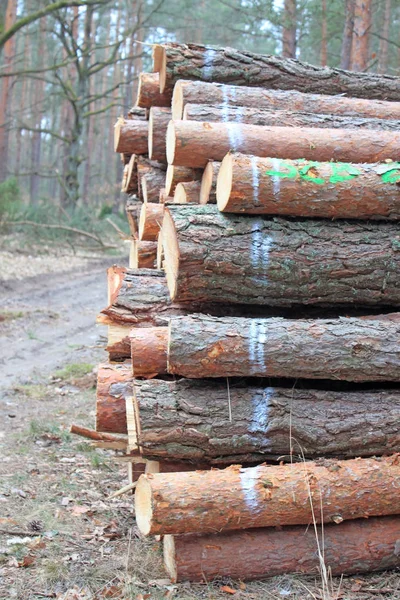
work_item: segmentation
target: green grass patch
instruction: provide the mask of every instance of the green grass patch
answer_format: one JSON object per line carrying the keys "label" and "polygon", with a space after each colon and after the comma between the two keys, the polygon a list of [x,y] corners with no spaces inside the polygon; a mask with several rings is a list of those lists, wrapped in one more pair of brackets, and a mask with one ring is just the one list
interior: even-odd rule
{"label": "green grass patch", "polygon": [[88,363],[71,363],[62,369],[55,372],[54,376],[65,381],[73,379],[78,379],[90,373],[93,369],[95,365]]}
{"label": "green grass patch", "polygon": [[27,384],[25,385],[20,385],[15,388],[14,387],[15,391],[20,393],[24,396],[31,399],[35,400],[39,400],[44,398],[48,395],[49,391],[46,385],[40,384]]}
{"label": "green grass patch", "polygon": [[20,311],[0,311],[0,322],[5,321],[11,321],[24,317],[24,312]]}

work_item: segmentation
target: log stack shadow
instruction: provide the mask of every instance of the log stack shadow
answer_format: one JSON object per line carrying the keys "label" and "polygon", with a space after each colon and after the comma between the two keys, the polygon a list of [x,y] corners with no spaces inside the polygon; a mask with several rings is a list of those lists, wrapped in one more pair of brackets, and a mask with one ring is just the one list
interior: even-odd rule
{"label": "log stack shadow", "polygon": [[115,128],[115,148],[125,165],[122,190],[128,194],[127,213],[132,238],[129,266],[108,269],[108,303],[97,320],[108,327],[109,362],[99,365],[96,430],[90,434],[99,446],[123,450],[131,489],[135,488],[136,523],[144,535],[163,535],[165,566],[172,581],[207,581],[216,577],[256,579],[290,572],[348,574],[394,568],[400,565],[400,312],[400,133],[400,78],[317,68],[298,62],[222,49],[171,43],[154,48],[154,73],[141,73],[137,105]]}

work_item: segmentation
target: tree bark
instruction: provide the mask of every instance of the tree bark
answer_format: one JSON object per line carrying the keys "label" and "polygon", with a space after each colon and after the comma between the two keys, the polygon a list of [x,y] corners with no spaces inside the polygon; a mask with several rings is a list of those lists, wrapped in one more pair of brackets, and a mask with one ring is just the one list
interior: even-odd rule
{"label": "tree bark", "polygon": [[119,361],[131,358],[131,348],[129,334],[130,336],[130,327],[119,323],[112,323],[108,325],[108,337],[106,351],[108,352],[110,361]]}
{"label": "tree bark", "polygon": [[170,108],[160,107],[150,107],[149,124],[149,139],[148,144],[149,158],[157,161],[166,163],[166,136],[168,124],[171,119],[171,112]]}
{"label": "tree bark", "polygon": [[[176,460],[200,462],[216,466],[235,464],[251,464],[275,460],[294,461],[322,456],[340,458],[365,457],[394,453],[400,451],[400,394],[398,390],[329,391],[320,389],[300,389],[268,386],[268,381],[232,380],[228,385],[226,379],[214,380],[187,380],[167,381],[151,379],[145,381],[134,381],[135,411],[139,425],[138,444],[143,457],[156,460]],[[121,408],[125,407],[125,399],[120,397]],[[123,429],[113,429],[113,433],[124,433]],[[146,328],[134,332],[147,332]]]}
{"label": "tree bark", "polygon": [[285,58],[296,58],[296,48],[297,44],[296,35],[297,30],[296,7],[296,0],[284,0],[283,26],[282,29],[282,56]]}
{"label": "tree bark", "polygon": [[168,373],[191,378],[240,376],[305,378],[310,379],[327,379],[353,381],[400,381],[400,316],[397,321],[355,318],[293,320],[278,318],[266,319],[226,318],[197,315],[171,318],[169,328],[168,355]]}
{"label": "tree bark", "polygon": [[316,528],[308,526],[296,526],[280,528],[264,528],[216,534],[164,536],[164,562],[166,570],[173,583],[185,581],[207,583],[216,578],[227,578],[244,581],[261,579],[291,573],[318,575],[321,567],[319,552],[321,552],[328,572],[335,576],[390,570],[399,566],[398,540],[400,536],[400,518],[396,516],[349,520],[338,525],[332,524]]}
{"label": "tree bark", "polygon": [[215,204],[217,201],[216,191],[217,189],[217,180],[219,171],[221,166],[220,162],[213,161],[209,161],[204,171],[203,176],[201,181],[200,198],[200,204]]}
{"label": "tree bark", "polygon": [[[11,116],[9,112],[11,104],[11,98],[13,86],[13,78],[6,73],[13,70],[12,65],[14,60],[15,46],[15,38],[10,38],[4,45],[2,53],[2,67],[4,76],[2,80],[0,102],[0,183],[4,181],[8,175],[9,142],[10,120]],[[17,0],[8,0],[6,6],[4,18],[4,31],[10,29],[15,22],[17,10]]]}
{"label": "tree bark", "polygon": [[144,241],[149,241],[156,242],[162,225],[165,208],[163,204],[149,203],[144,203],[141,209],[139,221],[139,240]]}
{"label": "tree bark", "polygon": [[131,261],[130,268],[137,269],[151,269],[155,268],[155,263],[157,256],[157,242],[153,241],[142,241],[135,239],[132,242],[132,257]]}
{"label": "tree bark", "polygon": [[130,119],[126,120],[119,118],[115,126],[114,135],[114,148],[115,152],[134,154],[147,154],[148,150],[148,122],[141,120],[136,120]]}
{"label": "tree bark", "polygon": [[173,201],[173,196],[168,196],[165,188],[161,188],[159,192],[159,203],[161,204],[172,203]]}
{"label": "tree bark", "polygon": [[300,304],[326,306],[351,305],[382,306],[400,306],[400,239],[398,227],[389,223],[356,223],[321,221],[289,221],[275,218],[271,220],[223,214],[215,206],[194,206],[168,207],[164,216],[162,236],[165,256],[164,262],[168,285],[172,299],[178,302],[206,302],[256,304],[274,306],[291,306]]}
{"label": "tree bark", "polygon": [[182,182],[177,185],[174,196],[173,202],[177,204],[200,204],[200,195],[201,181],[191,181],[189,182]]}
{"label": "tree bark", "polygon": [[131,107],[128,112],[127,115],[126,119],[138,120],[142,120],[144,121],[148,120],[147,113],[148,112],[145,108],[135,107]]}
{"label": "tree bark", "polygon": [[386,0],[385,3],[384,19],[383,24],[382,37],[380,40],[379,50],[378,73],[382,74],[387,72],[388,62],[388,43],[390,35],[391,9],[391,0]]}
{"label": "tree bark", "polygon": [[138,219],[140,214],[141,206],[142,208],[142,203],[136,200],[130,199],[126,202],[125,210],[132,237],[136,237],[138,230]]}
{"label": "tree bark", "polygon": [[222,471],[216,470],[164,475],[142,476],[139,480],[135,496],[135,509],[137,525],[143,534],[213,533],[217,531],[286,525],[308,524],[313,522],[338,523],[344,520],[398,514],[400,510],[400,464],[398,455],[376,459],[368,458],[343,461],[332,461],[324,459],[317,463],[296,463],[280,466],[265,465],[244,469],[236,465]]}
{"label": "tree bark", "polygon": [[167,196],[173,196],[177,185],[182,182],[195,181],[200,180],[203,172],[202,169],[194,169],[172,165],[168,165],[166,174],[165,189]]}
{"label": "tree bark", "polygon": [[139,82],[137,98],[137,106],[149,109],[154,106],[167,107],[171,106],[172,91],[168,90],[164,93],[160,93],[159,72],[155,73],[139,73]]}
{"label": "tree bark", "polygon": [[182,119],[184,109],[187,104],[196,104],[219,105],[228,110],[234,106],[252,107],[255,111],[262,110],[282,110],[303,113],[319,113],[327,115],[339,115],[357,118],[400,119],[400,93],[397,98],[397,102],[385,102],[377,100],[368,100],[351,97],[333,96],[318,94],[304,93],[291,89],[287,90],[257,89],[251,87],[228,85],[198,81],[178,81],[175,86],[172,104],[172,119],[177,120]]}
{"label": "tree bark", "polygon": [[101,363],[98,368],[97,383],[96,410],[96,431],[112,433],[127,433],[126,408],[126,404],[125,397],[133,395],[133,385],[132,366],[130,362],[122,363]]}
{"label": "tree bark", "polygon": [[371,25],[371,12],[372,4],[371,0],[355,0],[354,13],[354,21],[352,45],[351,64],[351,69],[354,71],[365,71],[368,65],[369,57],[369,40]]}
{"label": "tree bark", "polygon": [[183,120],[195,121],[230,122],[266,126],[310,127],[344,129],[353,129],[382,130],[395,131],[399,129],[398,120],[392,119],[381,119],[369,117],[354,117],[333,114],[305,113],[292,111],[241,106],[197,104],[186,104],[183,113]]}
{"label": "tree bark", "polygon": [[167,160],[171,164],[195,168],[204,168],[209,160],[221,161],[227,153],[231,151],[263,157],[316,160],[367,163],[396,159],[400,145],[400,133],[395,131],[383,131],[280,127],[249,125],[229,122],[225,123],[206,123],[191,121],[171,121],[168,126],[167,141]]}
{"label": "tree bark", "polygon": [[342,41],[341,52],[341,57],[340,68],[346,70],[350,69],[351,59],[352,43],[354,23],[354,16],[355,0],[345,0],[345,21]]}
{"label": "tree bark", "polygon": [[320,58],[321,66],[327,66],[327,4],[326,0],[321,0],[322,23],[321,28],[321,51]]}
{"label": "tree bark", "polygon": [[165,372],[165,366],[167,358],[168,327],[154,327],[152,328],[133,328],[130,333],[132,364],[132,370],[134,377],[139,377],[152,378],[161,372]]}
{"label": "tree bark", "polygon": [[[143,178],[147,175],[153,175],[149,182],[149,191],[153,192],[150,195],[154,198],[154,187],[152,183],[153,178],[155,181],[155,185],[164,185],[166,170],[166,165],[157,161],[153,161],[143,156],[137,156],[137,169],[139,185],[139,199],[143,201],[144,200],[143,195],[142,185],[141,185]],[[158,202],[158,199],[153,201]]]}
{"label": "tree bark", "polygon": [[366,219],[370,218],[400,220],[400,163],[362,164],[351,164],[297,160],[287,160],[251,157],[238,154],[228,154],[224,159],[220,170],[217,191],[218,207],[221,211],[254,214],[276,214],[292,216]]}
{"label": "tree bark", "polygon": [[141,184],[142,198],[145,203],[159,203],[159,197],[160,189],[164,187],[165,185],[166,172],[157,167],[150,167],[147,171],[145,175],[141,179]]}
{"label": "tree bark", "polygon": [[163,64],[160,70],[160,91],[171,90],[178,79],[206,81],[275,89],[297,90],[308,93],[323,93],[328,95],[345,94],[356,97],[398,101],[400,97],[400,80],[396,77],[364,73],[355,73],[327,67],[316,67],[300,61],[288,60],[275,56],[262,55],[225,48],[208,48],[204,46],[192,44],[180,44],[171,42],[163,45]]}

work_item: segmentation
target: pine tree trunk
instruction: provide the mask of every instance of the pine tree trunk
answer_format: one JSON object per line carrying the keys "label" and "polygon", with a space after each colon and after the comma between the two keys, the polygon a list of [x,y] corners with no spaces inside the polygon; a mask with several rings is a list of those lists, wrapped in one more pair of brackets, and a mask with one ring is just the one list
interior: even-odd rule
{"label": "pine tree trunk", "polygon": [[382,33],[382,37],[380,40],[379,51],[378,72],[383,74],[387,72],[388,62],[388,44],[390,33],[391,11],[391,0],[385,0],[385,6],[384,17]]}
{"label": "pine tree trunk", "polygon": [[364,71],[367,69],[369,58],[369,40],[371,25],[371,18],[372,0],[355,0],[353,37],[352,42],[351,69],[354,71]]}
{"label": "pine tree trunk", "polygon": [[345,0],[345,21],[343,35],[342,39],[341,54],[341,60],[340,65],[341,69],[350,69],[352,48],[352,43],[354,24],[354,20],[355,0]]}
{"label": "pine tree trunk", "polygon": [[[9,112],[11,104],[12,88],[13,79],[10,75],[6,75],[2,78],[1,85],[0,108],[0,183],[4,181],[8,175],[9,142],[10,120],[11,116]],[[13,71],[12,65],[14,60],[15,44],[15,40],[13,36],[5,44],[2,53],[2,58],[3,66],[2,70],[3,74],[9,72]],[[16,19],[17,5],[16,0],[8,0],[4,20],[4,31],[8,30],[14,23]]]}
{"label": "pine tree trunk", "polygon": [[322,17],[321,36],[321,52],[320,56],[321,66],[327,66],[327,5],[326,0],[321,0]]}
{"label": "pine tree trunk", "polygon": [[284,0],[283,26],[282,31],[282,56],[285,58],[296,58],[296,47],[297,43],[296,36],[297,27],[296,16],[296,0]]}

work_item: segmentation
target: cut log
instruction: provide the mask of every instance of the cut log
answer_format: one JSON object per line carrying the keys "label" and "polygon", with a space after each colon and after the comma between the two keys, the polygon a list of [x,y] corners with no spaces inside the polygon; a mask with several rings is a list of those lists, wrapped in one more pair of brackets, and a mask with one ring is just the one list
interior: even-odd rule
{"label": "cut log", "polygon": [[115,126],[114,133],[114,152],[134,154],[147,154],[148,150],[148,121],[119,118]]}
{"label": "cut log", "polygon": [[[400,390],[357,390],[335,391],[319,389],[299,389],[295,387],[271,387],[268,380],[231,380],[228,387],[227,380],[184,380],[168,381],[153,379],[146,381],[134,381],[135,410],[140,428],[138,435],[138,447],[145,458],[161,460],[185,460],[217,466],[233,464],[253,464],[270,460],[289,461],[322,456],[340,458],[364,457],[394,453],[400,451]],[[133,331],[147,332],[144,328]],[[112,430],[117,434],[124,431]],[[132,357],[136,354],[132,348]]]}
{"label": "cut log", "polygon": [[172,203],[173,201],[173,197],[166,194],[166,190],[165,188],[161,188],[159,192],[159,203],[161,204]]}
{"label": "cut log", "polygon": [[164,562],[166,570],[173,583],[185,581],[207,583],[216,578],[230,578],[236,580],[257,580],[289,573],[297,573],[319,575],[321,567],[321,554],[328,573],[337,576],[394,569],[400,565],[398,547],[400,536],[400,516],[387,516],[345,521],[339,525],[330,524],[323,527],[297,526],[278,528],[264,528],[205,535],[188,534],[175,536],[169,535],[164,536]]}
{"label": "cut log", "polygon": [[158,373],[166,373],[168,335],[168,327],[151,327],[149,328],[133,328],[130,333],[132,364],[132,369],[134,377],[142,377],[151,378],[156,376]]}
{"label": "cut log", "polygon": [[178,120],[183,119],[184,107],[188,104],[222,105],[228,109],[241,106],[251,108],[256,112],[260,110],[276,110],[293,111],[297,113],[309,113],[328,115],[340,115],[355,118],[362,118],[387,119],[395,121],[400,119],[400,101],[394,102],[384,102],[377,100],[364,100],[357,98],[319,94],[302,93],[293,89],[286,90],[280,89],[258,89],[250,87],[218,84],[195,81],[180,80],[175,84],[172,101],[172,118]]}
{"label": "cut log", "polygon": [[400,306],[400,235],[397,225],[389,223],[312,221],[308,220],[290,221],[282,219],[269,219],[220,213],[215,206],[171,206],[165,211],[162,233],[164,252],[164,263],[168,285],[172,299],[178,302],[209,302],[255,304],[271,306],[317,305],[322,306],[354,305],[379,306]]}
{"label": "cut log", "polygon": [[[154,178],[156,182],[163,186],[164,185],[163,181],[165,180],[166,169],[166,165],[156,161],[152,161],[145,157],[139,156],[138,158],[137,167],[139,186],[139,196],[140,200],[144,201],[143,194],[142,185],[142,181],[144,177],[148,175],[152,175],[152,179]],[[154,186],[150,180],[149,187],[149,199],[151,195],[154,199]],[[158,202],[157,198],[154,202]]]}
{"label": "cut log", "polygon": [[109,354],[109,361],[119,361],[127,359],[131,357],[130,338],[129,339],[130,327],[126,325],[118,323],[111,323],[108,327],[108,337],[106,350]]}
{"label": "cut log", "polygon": [[160,107],[153,107],[150,109],[149,124],[148,149],[149,158],[161,162],[166,162],[166,136],[168,124],[171,119],[171,112],[170,108]]}
{"label": "cut log", "polygon": [[192,181],[190,182],[183,182],[179,183],[176,187],[174,196],[173,203],[178,204],[199,204],[200,200],[200,195],[201,181]]}
{"label": "cut log", "polygon": [[172,165],[168,165],[165,184],[166,194],[169,196],[173,196],[175,190],[178,183],[201,180],[202,174],[203,173],[202,169],[194,169]]}
{"label": "cut log", "polygon": [[108,269],[108,286],[112,285],[113,293],[110,297],[109,304],[101,313],[108,322],[129,325],[137,327],[166,326],[170,317],[198,312],[220,316],[237,316],[252,315],[257,316],[277,313],[255,306],[227,305],[195,302],[184,304],[171,303],[170,297],[164,272],[152,269],[130,270],[115,266]]}
{"label": "cut log", "polygon": [[[138,194],[138,185],[137,162],[137,156],[134,154],[132,154],[129,161],[124,170],[124,181],[122,187],[122,192],[129,194]],[[126,177],[125,174],[125,170],[126,168]]]}
{"label": "cut log", "polygon": [[128,164],[130,160],[131,156],[132,155],[128,154],[120,153],[120,157],[121,161],[124,166]]}
{"label": "cut log", "polygon": [[121,191],[122,193],[125,192],[126,185],[127,181],[128,171],[128,165],[125,165],[123,171],[123,173],[121,185]]}
{"label": "cut log", "polygon": [[217,180],[221,162],[209,161],[205,169],[201,180],[200,199],[200,204],[208,204],[206,203],[215,204],[216,202],[216,196]]}
{"label": "cut log", "polygon": [[138,231],[138,221],[142,204],[142,203],[135,199],[129,199],[126,203],[125,210],[130,230],[132,238],[136,236]]}
{"label": "cut log", "polygon": [[133,239],[131,243],[130,268],[139,269],[143,268],[150,269],[155,268],[155,264],[157,256],[157,242],[153,241],[144,241]]}
{"label": "cut log", "polygon": [[96,442],[108,442],[122,446],[120,447],[125,447],[127,444],[127,439],[125,438],[109,434],[110,433],[100,433],[96,431],[80,426],[73,424],[70,428],[70,433],[89,439]]}
{"label": "cut log", "polygon": [[191,378],[242,376],[345,380],[350,381],[400,381],[400,321],[356,318],[322,319],[288,319],[278,318],[266,319],[226,318],[198,315],[171,317],[169,328],[168,357],[168,371],[159,371]]}
{"label": "cut log", "polygon": [[139,78],[137,98],[137,106],[149,109],[154,106],[167,107],[171,106],[172,91],[168,90],[164,93],[160,93],[159,74],[158,72],[156,73],[140,73]]}
{"label": "cut log", "polygon": [[399,101],[400,95],[400,78],[398,77],[368,73],[359,73],[326,67],[319,67],[292,59],[288,60],[277,56],[255,54],[251,52],[243,52],[230,48],[218,48],[192,44],[181,44],[170,42],[162,45],[162,51],[157,50],[157,54],[162,52],[162,60],[157,60],[160,76],[160,91],[172,89],[179,79],[206,81],[275,89],[297,90],[308,93],[323,93],[329,95],[346,94],[360,98],[375,98],[381,100]]}
{"label": "cut log", "polygon": [[199,104],[186,104],[183,113],[183,120],[210,122],[232,122],[264,126],[314,127],[324,128],[382,130],[397,131],[399,127],[398,120],[346,116],[333,114],[321,114],[302,112],[293,112],[293,110],[285,110],[265,109],[253,107],[240,106]]}
{"label": "cut log", "polygon": [[260,465],[252,468],[230,467],[224,470],[199,471],[186,473],[144,475],[139,479],[135,497],[135,510],[137,526],[143,534],[213,533],[217,531],[286,525],[309,524],[313,522],[339,523],[344,520],[398,514],[400,510],[400,463],[398,455],[378,459],[368,458],[340,461],[322,459],[319,463],[309,462],[278,466]]}
{"label": "cut log", "polygon": [[204,168],[209,160],[221,161],[230,150],[262,157],[269,157],[289,159],[299,159],[367,163],[395,159],[399,156],[400,146],[400,132],[388,131],[277,127],[267,127],[234,123],[207,123],[192,121],[171,121],[168,126],[167,139],[167,158],[169,163],[194,168]]}
{"label": "cut log", "polygon": [[126,405],[125,398],[132,395],[133,384],[132,381],[132,366],[130,362],[123,363],[104,363],[99,365],[97,379],[96,420],[96,431],[114,433],[127,433],[126,410]]}
{"label": "cut log", "polygon": [[141,209],[139,221],[139,240],[156,242],[162,225],[165,208],[163,204],[145,203]]}
{"label": "cut log", "polygon": [[132,106],[129,110],[127,114],[127,119],[139,120],[143,120],[144,121],[148,120],[148,112],[145,107]]}
{"label": "cut log", "polygon": [[142,198],[144,202],[160,203],[159,202],[160,189],[165,186],[165,178],[166,172],[155,167],[151,167],[141,179],[141,184]]}
{"label": "cut log", "polygon": [[238,154],[228,154],[222,162],[217,188],[218,207],[221,211],[254,214],[276,214],[305,217],[400,219],[400,162],[373,164],[352,164],[338,163],[251,157]]}

